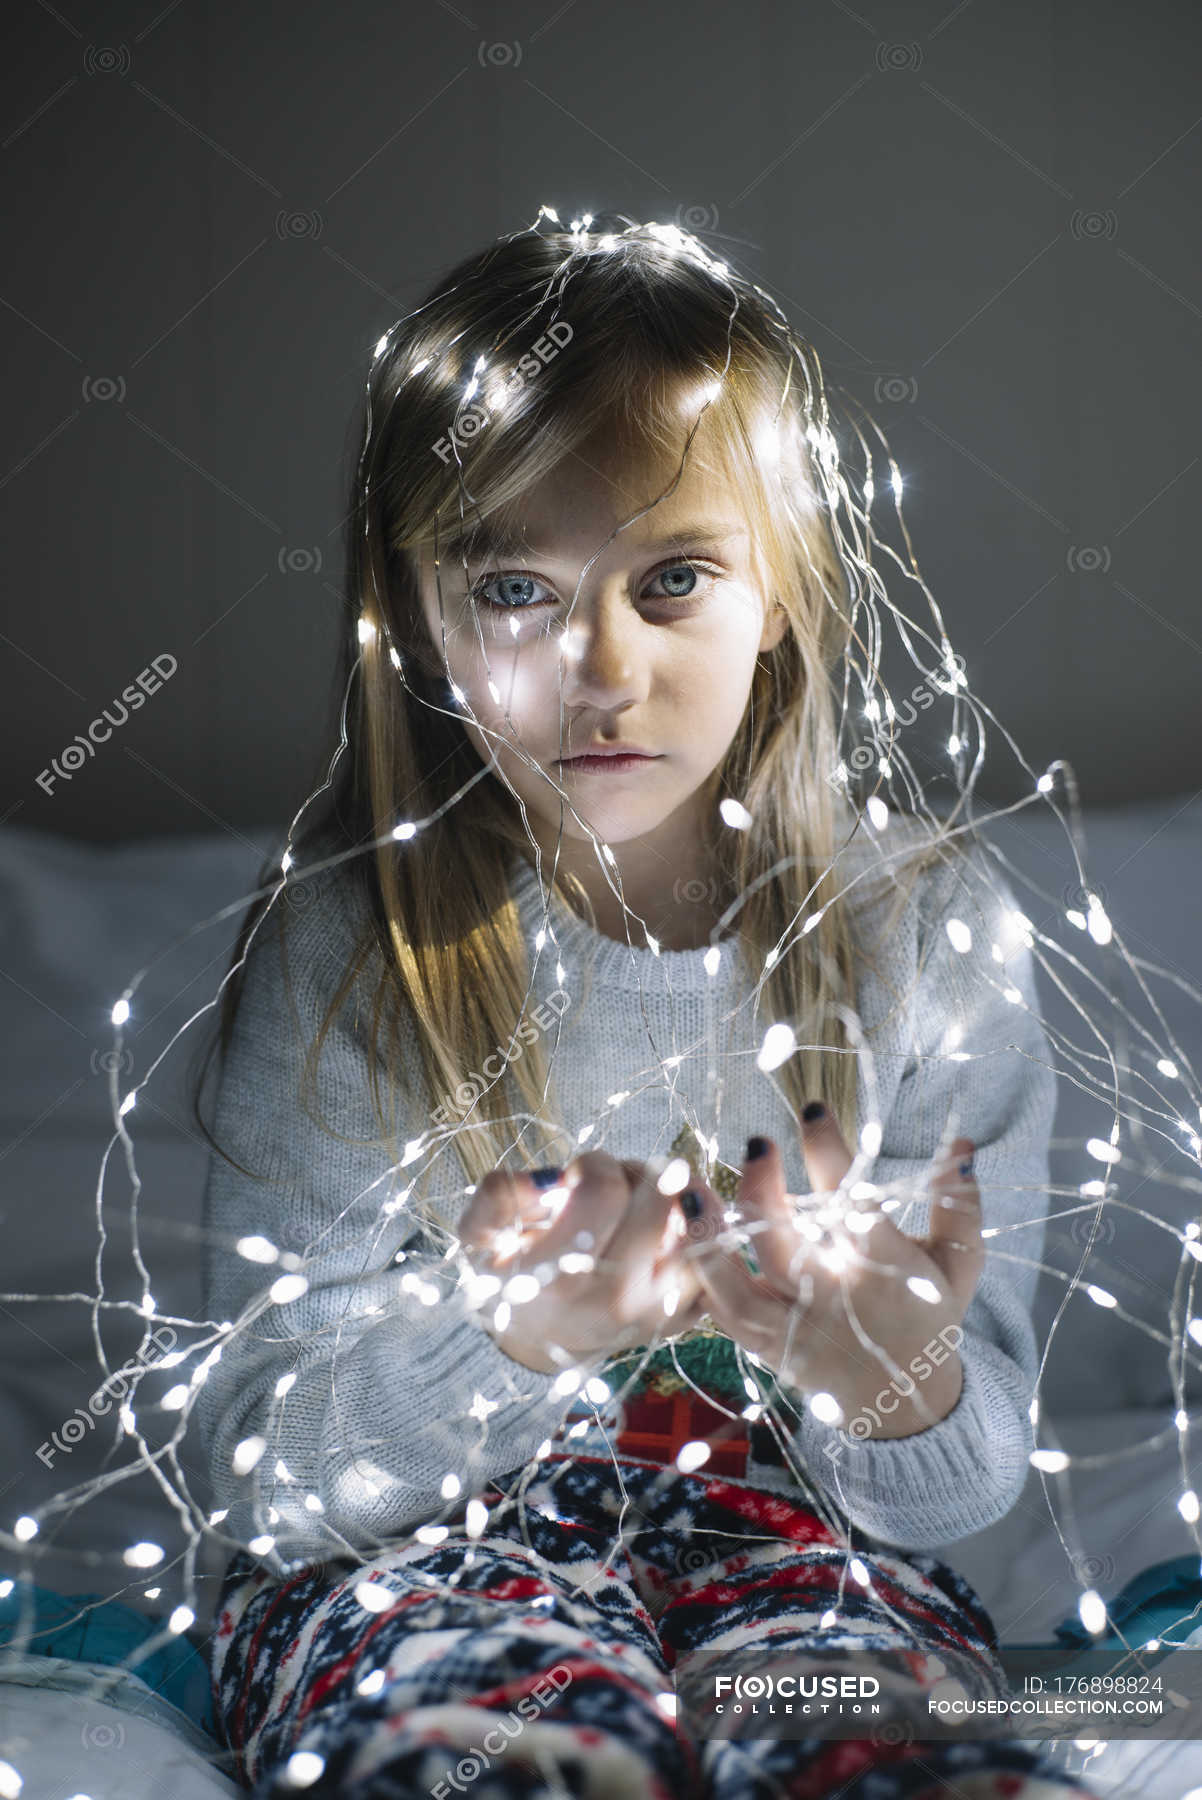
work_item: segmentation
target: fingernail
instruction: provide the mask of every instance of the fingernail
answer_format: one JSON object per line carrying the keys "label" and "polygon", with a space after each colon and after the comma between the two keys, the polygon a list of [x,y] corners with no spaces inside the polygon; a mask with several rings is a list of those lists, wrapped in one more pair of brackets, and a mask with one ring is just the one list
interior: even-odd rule
{"label": "fingernail", "polygon": [[973,1170],[973,1159],[971,1156],[961,1161],[958,1166],[960,1175],[966,1178],[971,1177]]}
{"label": "fingernail", "polygon": [[682,1212],[687,1221],[692,1222],[698,1219],[703,1211],[704,1203],[702,1195],[695,1188],[687,1188],[679,1194],[679,1201]]}
{"label": "fingernail", "polygon": [[537,1189],[544,1190],[556,1185],[560,1180],[562,1173],[562,1167],[542,1166],[529,1171],[531,1180]]}
{"label": "fingernail", "polygon": [[826,1109],[822,1102],[814,1100],[808,1103],[803,1110],[802,1118],[805,1123],[814,1123],[826,1116]]}
{"label": "fingernail", "polygon": [[745,1161],[750,1162],[765,1156],[770,1151],[770,1141],[764,1137],[756,1135],[748,1138],[746,1150]]}

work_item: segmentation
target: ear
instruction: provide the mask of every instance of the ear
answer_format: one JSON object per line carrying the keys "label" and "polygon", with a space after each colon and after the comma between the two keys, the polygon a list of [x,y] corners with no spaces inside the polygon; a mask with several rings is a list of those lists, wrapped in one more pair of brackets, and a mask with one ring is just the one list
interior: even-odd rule
{"label": "ear", "polygon": [[760,652],[774,649],[784,636],[789,624],[788,614],[782,603],[775,601],[766,615],[759,645]]}

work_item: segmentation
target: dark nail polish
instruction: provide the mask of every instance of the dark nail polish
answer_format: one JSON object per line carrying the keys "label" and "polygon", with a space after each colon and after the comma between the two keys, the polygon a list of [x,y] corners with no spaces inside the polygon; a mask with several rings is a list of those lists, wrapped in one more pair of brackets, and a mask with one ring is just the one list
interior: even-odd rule
{"label": "dark nail polish", "polygon": [[537,1189],[544,1190],[557,1185],[562,1175],[562,1167],[543,1166],[529,1171],[531,1180]]}
{"label": "dark nail polish", "polygon": [[815,1123],[826,1116],[826,1109],[821,1101],[812,1101],[805,1106],[801,1117],[805,1123]]}
{"label": "dark nail polish", "polygon": [[745,1161],[754,1161],[768,1154],[770,1147],[770,1141],[764,1137],[756,1135],[748,1138],[746,1150]]}
{"label": "dark nail polish", "polygon": [[702,1214],[704,1203],[702,1195],[695,1188],[687,1188],[679,1195],[679,1201],[682,1212],[687,1221],[692,1222],[698,1219]]}
{"label": "dark nail polish", "polygon": [[971,1156],[959,1163],[959,1172],[961,1176],[967,1178],[972,1176],[973,1170],[973,1160]]}

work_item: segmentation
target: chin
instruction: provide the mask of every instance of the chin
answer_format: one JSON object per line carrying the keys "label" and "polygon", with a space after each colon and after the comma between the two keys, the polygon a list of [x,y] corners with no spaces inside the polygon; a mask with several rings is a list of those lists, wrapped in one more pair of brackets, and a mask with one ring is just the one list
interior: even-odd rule
{"label": "chin", "polygon": [[[646,837],[661,826],[672,809],[657,808],[653,811],[636,813],[631,809],[607,809],[594,805],[588,813],[578,804],[575,817],[565,808],[563,822],[564,836],[582,842],[590,842],[589,830],[604,842],[616,848],[625,842]],[[547,820],[552,829],[559,829],[558,815]]]}

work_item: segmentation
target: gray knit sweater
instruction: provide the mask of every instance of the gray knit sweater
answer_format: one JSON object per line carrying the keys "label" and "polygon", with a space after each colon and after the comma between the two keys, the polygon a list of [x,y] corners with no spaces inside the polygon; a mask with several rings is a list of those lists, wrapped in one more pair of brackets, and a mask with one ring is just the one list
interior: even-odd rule
{"label": "gray knit sweater", "polygon": [[[396,1167],[370,1109],[366,1043],[375,964],[370,960],[327,1037],[317,1072],[320,1127],[298,1103],[299,1069],[366,920],[356,886],[338,868],[302,882],[291,904],[280,897],[257,935],[217,1100],[216,1137],[253,1176],[212,1155],[206,1197],[206,1305],[209,1318],[238,1325],[199,1393],[195,1409],[225,1530],[279,1576],[304,1563],[371,1549],[440,1517],[445,1476],[458,1474],[465,1494],[523,1466],[572,1409],[573,1397],[506,1355],[464,1303],[453,1269],[402,1202],[416,1169]],[[883,927],[893,895],[877,877],[902,828],[897,820],[878,844],[861,834],[835,864],[857,901],[856,936],[874,957],[857,978],[857,1011],[866,1036],[858,1059],[859,1119],[881,1121],[882,1147],[866,1174],[880,1185],[908,1180],[919,1197],[893,1220],[915,1236],[927,1230],[926,1166],[947,1129],[973,1138],[989,1243],[986,1267],[964,1322],[962,1395],[943,1421],[908,1438],[837,1443],[830,1428],[804,1407],[795,1446],[806,1472],[857,1526],[897,1546],[935,1549],[997,1521],[1019,1498],[1033,1441],[1028,1414],[1037,1359],[1031,1308],[1043,1238],[1055,1078],[1013,893],[981,851],[927,873],[891,932]],[[776,1080],[755,1064],[769,1019],[744,1002],[754,985],[730,936],[711,974],[704,949],[654,952],[599,936],[555,900],[542,950],[535,941],[548,922],[539,876],[518,858],[512,882],[535,969],[528,1014],[540,1003],[554,1043],[554,1079],[569,1131],[596,1122],[587,1146],[642,1159],[667,1150],[690,1106],[735,1166],[750,1132],[775,1138],[791,1193],[809,1189],[796,1130]],[[414,1045],[404,1047],[412,1107],[402,1144],[460,1117],[453,1095],[424,1100]],[[453,1137],[439,1149],[430,1191],[453,1228],[468,1201]],[[284,1257],[268,1265],[236,1249],[242,1239],[267,1239]],[[269,1298],[272,1283],[298,1270],[309,1284],[299,1297]],[[707,1103],[708,1040],[718,1046],[717,1105]],[[253,1468],[234,1470],[237,1446],[265,1441]],[[291,1003],[283,987],[278,945],[284,920]],[[956,948],[947,920],[968,926],[972,947]],[[788,1486],[787,1471],[764,1468],[762,1486]],[[586,961],[593,969],[585,1004],[577,1005]]]}

